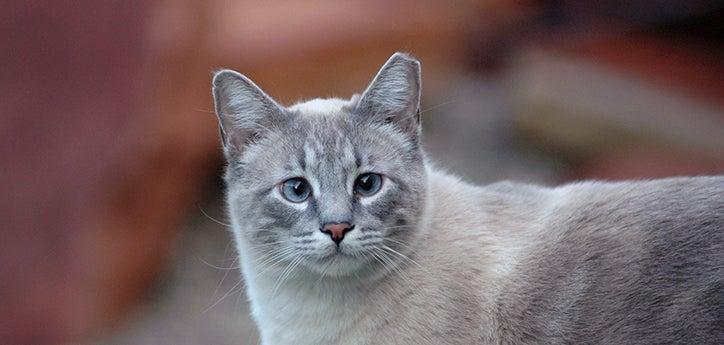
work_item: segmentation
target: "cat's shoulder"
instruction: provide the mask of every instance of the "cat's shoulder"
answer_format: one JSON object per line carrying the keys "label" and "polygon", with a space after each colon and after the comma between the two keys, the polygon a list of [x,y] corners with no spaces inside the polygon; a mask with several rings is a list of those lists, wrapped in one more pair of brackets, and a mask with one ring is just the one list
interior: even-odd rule
{"label": "cat's shoulder", "polygon": [[601,202],[607,200],[622,203],[641,201],[647,201],[670,204],[685,203],[700,200],[722,201],[724,194],[724,175],[720,176],[676,177],[646,180],[608,181],[593,180],[568,183],[555,188],[554,193],[562,197],[568,196],[575,200],[581,199]]}
{"label": "cat's shoulder", "polygon": [[[650,180],[612,182],[594,181],[578,182],[560,186],[554,190],[553,206],[549,208],[550,219],[562,224],[577,224],[576,228],[584,225],[597,227],[603,224],[615,224],[623,226],[643,226],[654,232],[656,224],[665,224],[667,228],[680,228],[685,229],[700,228],[705,232],[714,231],[716,227],[724,225],[724,176],[709,176],[705,177],[680,177]],[[710,226],[700,227],[700,223],[714,225]]]}
{"label": "cat's shoulder", "polygon": [[724,209],[724,176],[677,177],[647,180],[610,181],[592,180],[573,182],[553,187],[513,181],[503,181],[485,185],[474,185],[454,175],[436,169],[429,172],[431,193],[444,204],[464,203],[468,207],[478,206],[485,210],[499,210],[503,209],[523,211],[543,215],[547,214],[554,218],[593,218],[598,219],[624,216],[646,219],[657,215],[661,216],[706,214],[710,216],[721,216]]}
{"label": "cat's shoulder", "polygon": [[433,191],[443,191],[452,192],[461,195],[469,195],[472,197],[477,197],[494,195],[498,195],[511,197],[522,196],[542,196],[552,191],[553,188],[529,183],[507,180],[481,185],[474,184],[456,175],[448,173],[438,167],[428,168],[429,184]]}

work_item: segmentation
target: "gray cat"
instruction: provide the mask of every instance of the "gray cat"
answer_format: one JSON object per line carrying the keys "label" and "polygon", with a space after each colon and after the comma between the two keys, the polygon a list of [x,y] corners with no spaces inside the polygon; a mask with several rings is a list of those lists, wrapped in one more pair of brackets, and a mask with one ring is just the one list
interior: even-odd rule
{"label": "gray cat", "polygon": [[724,344],[724,177],[675,178],[640,182],[580,182],[552,188],[510,183],[474,186],[432,167],[420,146],[420,63],[406,54],[396,53],[384,65],[364,93],[349,100],[317,99],[283,108],[247,78],[231,70],[220,70],[213,78],[213,91],[227,163],[226,175],[228,208],[253,314],[265,344]]}

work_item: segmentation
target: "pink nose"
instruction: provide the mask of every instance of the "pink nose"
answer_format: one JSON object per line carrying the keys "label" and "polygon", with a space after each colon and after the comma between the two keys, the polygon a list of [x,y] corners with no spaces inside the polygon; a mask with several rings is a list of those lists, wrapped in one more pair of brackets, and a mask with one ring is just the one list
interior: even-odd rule
{"label": "pink nose", "polygon": [[325,233],[329,234],[333,241],[338,244],[342,241],[346,233],[354,229],[354,225],[350,225],[349,223],[326,223],[320,230]]}

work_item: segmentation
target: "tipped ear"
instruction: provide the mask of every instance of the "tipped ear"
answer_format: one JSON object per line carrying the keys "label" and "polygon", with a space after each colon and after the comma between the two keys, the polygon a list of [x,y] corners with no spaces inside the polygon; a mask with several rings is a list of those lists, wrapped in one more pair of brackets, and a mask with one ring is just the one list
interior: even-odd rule
{"label": "tipped ear", "polygon": [[218,117],[220,130],[225,152],[242,152],[244,146],[259,136],[264,131],[268,129],[273,122],[280,119],[283,115],[283,109],[261,89],[248,78],[232,70],[222,70],[215,73],[212,83],[212,89],[215,105],[215,110]]}
{"label": "tipped ear", "polygon": [[357,113],[361,116],[374,121],[393,123],[406,132],[416,137],[419,131],[420,120],[419,113],[421,86],[420,65],[419,61],[406,54],[398,52],[392,55],[380,70],[368,87],[360,97],[356,107]]}

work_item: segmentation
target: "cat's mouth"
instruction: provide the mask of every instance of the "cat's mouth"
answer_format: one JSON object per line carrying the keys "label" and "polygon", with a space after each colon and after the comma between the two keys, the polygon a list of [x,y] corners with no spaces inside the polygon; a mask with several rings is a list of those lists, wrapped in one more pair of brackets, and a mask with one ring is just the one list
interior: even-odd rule
{"label": "cat's mouth", "polygon": [[342,246],[336,246],[333,250],[329,250],[325,255],[318,258],[317,261],[319,264],[326,265],[330,265],[343,264],[360,261],[362,257],[361,253],[358,252]]}
{"label": "cat's mouth", "polygon": [[353,259],[357,257],[351,253],[347,250],[344,250],[341,246],[337,246],[334,250],[323,258],[323,260],[328,260],[332,259],[333,260],[337,258],[346,258]]}
{"label": "cat's mouth", "polygon": [[361,250],[353,245],[346,245],[342,242],[341,245],[329,246],[321,253],[313,257],[309,257],[309,264],[311,269],[324,276],[343,276],[357,271],[362,268],[369,259],[364,250]]}
{"label": "cat's mouth", "polygon": [[318,258],[313,266],[315,271],[316,271],[323,276],[343,276],[359,270],[363,262],[360,256],[349,252],[343,249],[336,249],[323,257]]}

